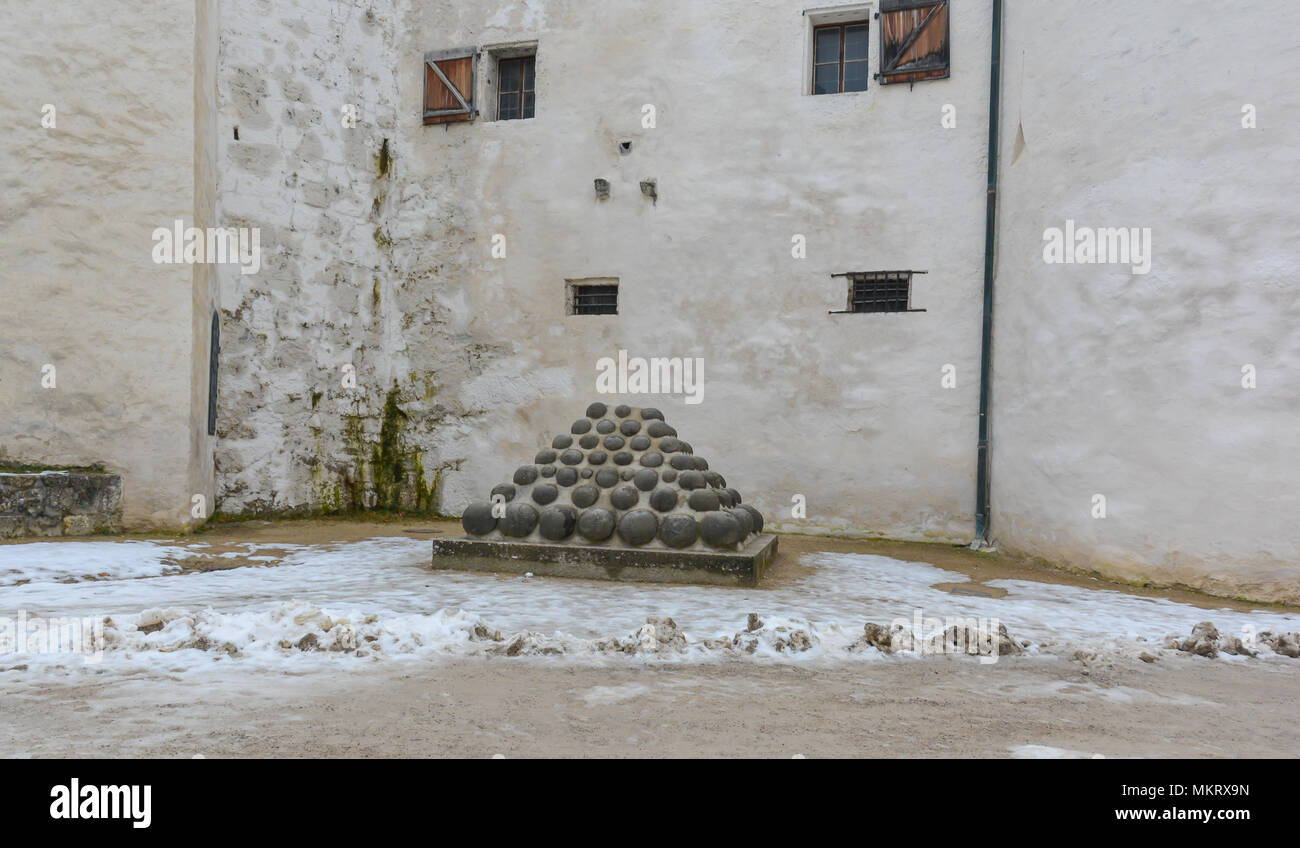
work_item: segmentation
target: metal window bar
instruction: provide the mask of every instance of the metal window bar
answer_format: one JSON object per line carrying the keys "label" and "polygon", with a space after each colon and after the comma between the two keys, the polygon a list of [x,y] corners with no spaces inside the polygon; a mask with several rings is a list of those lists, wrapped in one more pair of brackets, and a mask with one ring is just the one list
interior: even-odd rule
{"label": "metal window bar", "polygon": [[590,285],[588,286],[574,286],[573,291],[573,315],[617,314],[617,303],[618,285]]}
{"label": "metal window bar", "polygon": [[927,310],[910,307],[910,284],[912,275],[928,273],[924,271],[900,270],[876,272],[848,272],[831,276],[849,278],[847,310],[831,310],[829,314],[886,312],[923,312]]}

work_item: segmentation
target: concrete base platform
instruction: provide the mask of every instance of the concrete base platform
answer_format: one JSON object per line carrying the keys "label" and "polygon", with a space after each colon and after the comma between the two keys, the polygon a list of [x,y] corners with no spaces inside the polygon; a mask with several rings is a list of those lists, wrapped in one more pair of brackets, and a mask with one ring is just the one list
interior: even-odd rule
{"label": "concrete base platform", "polygon": [[689,583],[746,586],[756,586],[775,558],[778,540],[775,535],[761,534],[736,551],[673,550],[664,548],[632,548],[609,546],[590,546],[480,539],[466,536],[433,541],[432,569],[498,572],[643,582]]}

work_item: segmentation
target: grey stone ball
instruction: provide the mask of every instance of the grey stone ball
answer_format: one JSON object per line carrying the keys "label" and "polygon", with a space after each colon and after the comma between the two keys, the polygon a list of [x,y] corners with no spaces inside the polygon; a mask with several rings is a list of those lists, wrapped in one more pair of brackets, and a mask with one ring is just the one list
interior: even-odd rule
{"label": "grey stone ball", "polygon": [[627,418],[631,413],[631,408],[627,405],[619,405],[614,410],[615,415],[620,418]]}
{"label": "grey stone ball", "polygon": [[611,505],[618,510],[629,510],[636,506],[639,500],[639,492],[634,486],[621,486],[611,492],[610,499]]}
{"label": "grey stone ball", "polygon": [[678,477],[678,472],[668,468],[661,473],[661,478],[664,483],[673,483]]}
{"label": "grey stone ball", "polygon": [[491,490],[491,496],[501,495],[506,502],[512,501],[516,494],[516,490],[515,486],[508,484],[499,484]]}
{"label": "grey stone ball", "polygon": [[689,454],[693,454],[693,447],[687,442],[679,440],[679,451]]}
{"label": "grey stone ball", "polygon": [[619,451],[613,455],[613,462],[618,465],[628,465],[633,461],[634,456],[631,452],[625,451]]}
{"label": "grey stone ball", "polygon": [[586,413],[587,417],[593,419],[600,419],[606,415],[608,408],[606,404],[599,402],[594,402],[587,408]]}
{"label": "grey stone ball", "polygon": [[528,503],[518,502],[507,506],[503,517],[500,522],[500,529],[505,535],[515,537],[524,537],[530,534],[538,522],[538,511]]}
{"label": "grey stone ball", "polygon": [[600,493],[598,487],[588,484],[584,484],[574,489],[571,495],[571,499],[574,505],[580,508],[586,508],[595,504],[599,498]]}
{"label": "grey stone ball", "polygon": [[576,449],[568,449],[563,452],[559,458],[562,463],[569,466],[580,464],[583,460],[583,455],[581,451]]}
{"label": "grey stone ball", "polygon": [[670,488],[661,488],[654,491],[650,497],[650,505],[656,510],[662,512],[668,512],[676,508],[678,501],[678,494],[677,490]]}
{"label": "grey stone ball", "polygon": [[666,546],[673,548],[685,548],[697,541],[699,534],[698,522],[690,515],[683,513],[674,513],[664,517],[660,525],[659,536]]}
{"label": "grey stone ball", "polygon": [[605,463],[608,457],[608,456],[604,451],[594,450],[587,455],[587,460],[590,465],[601,465]]}
{"label": "grey stone ball", "polygon": [[596,423],[596,431],[601,434],[609,434],[615,432],[616,426],[613,421],[605,419]]}
{"label": "grey stone ball", "polygon": [[647,509],[635,509],[623,515],[618,524],[618,535],[627,544],[636,546],[643,545],[654,539],[658,531],[658,520],[654,513]]}
{"label": "grey stone ball", "polygon": [[641,424],[637,420],[629,418],[620,422],[619,429],[622,434],[629,437],[637,434],[641,428]]}
{"label": "grey stone ball", "polygon": [[647,424],[646,432],[651,438],[674,437],[677,435],[676,430],[661,420],[656,420]]}
{"label": "grey stone ball", "polygon": [[544,538],[554,541],[561,541],[571,536],[575,529],[578,517],[578,512],[574,507],[565,505],[549,506],[542,514],[539,521],[539,532]]}
{"label": "grey stone ball", "polygon": [[742,540],[753,532],[753,523],[752,518],[746,510],[739,508],[726,509],[726,512],[736,518],[741,528],[741,538]]}
{"label": "grey stone ball", "polygon": [[751,505],[747,504],[739,504],[738,509],[747,512],[751,519],[752,532],[757,533],[761,533],[764,525],[764,519],[760,511]]}
{"label": "grey stone ball", "polygon": [[662,421],[664,417],[661,411],[656,408],[643,408],[640,413],[643,420],[648,421],[656,419]]}
{"label": "grey stone ball", "polygon": [[600,440],[598,436],[594,434],[588,434],[583,436],[579,440],[579,445],[581,448],[589,450],[598,446]]}
{"label": "grey stone ball", "polygon": [[603,468],[598,471],[595,476],[595,481],[601,488],[610,488],[616,485],[619,481],[619,475],[617,469],[611,468]]}
{"label": "grey stone ball", "polygon": [[573,439],[572,436],[565,434],[555,436],[552,442],[552,448],[559,450],[571,447],[573,443]]}
{"label": "grey stone ball", "polygon": [[615,451],[623,448],[626,442],[624,438],[616,435],[611,435],[606,437],[605,438],[603,444],[608,450]]}
{"label": "grey stone ball", "polygon": [[538,471],[536,467],[532,465],[527,465],[518,467],[513,477],[513,482],[518,485],[527,485],[532,483],[538,479]]}
{"label": "grey stone ball", "polygon": [[669,462],[672,468],[680,471],[689,470],[694,470],[695,466],[694,459],[688,455],[680,453],[672,455],[669,459]]}
{"label": "grey stone ball", "polygon": [[658,483],[659,476],[657,472],[652,469],[647,469],[643,468],[635,473],[633,477],[634,485],[639,489],[643,491],[650,491],[654,490]]}
{"label": "grey stone ball", "polygon": [[592,422],[588,419],[582,419],[574,422],[571,428],[571,433],[578,435],[588,433],[592,428]]}
{"label": "grey stone ball", "polygon": [[485,535],[495,529],[497,524],[497,519],[493,514],[493,505],[486,501],[474,501],[467,506],[462,516],[462,525],[466,532],[472,535],[480,536]]}
{"label": "grey stone ball", "polygon": [[688,498],[688,504],[692,510],[702,512],[716,510],[720,509],[720,501],[715,490],[704,488],[692,490]]}
{"label": "grey stone ball", "polygon": [[721,476],[715,472],[702,469],[696,469],[703,471],[706,484],[711,487],[717,488],[721,488],[722,480]]}
{"label": "grey stone ball", "polygon": [[575,484],[579,478],[577,470],[571,467],[565,467],[558,470],[555,475],[556,484],[567,487]]}
{"label": "grey stone ball", "polygon": [[535,464],[544,465],[554,463],[557,457],[556,451],[551,449],[544,449],[535,454]]}
{"label": "grey stone ball", "polygon": [[640,458],[640,464],[644,467],[652,468],[657,467],[663,464],[664,459],[662,454],[655,452],[645,452]]}
{"label": "grey stone ball", "polygon": [[577,531],[581,536],[589,541],[598,542],[606,540],[613,534],[616,524],[615,515],[610,511],[600,507],[594,507],[581,512],[577,522]]}
{"label": "grey stone ball", "polygon": [[681,488],[689,490],[702,489],[706,487],[705,481],[702,473],[694,470],[681,473],[678,479],[678,483]]}
{"label": "grey stone ball", "polygon": [[743,501],[740,493],[735,488],[725,488],[725,481],[721,481],[723,487],[730,495],[735,505],[740,505]]}
{"label": "grey stone ball", "polygon": [[725,489],[720,489],[712,490],[716,495],[722,508],[724,509],[733,507],[737,505],[734,501],[729,491]]}
{"label": "grey stone ball", "polygon": [[708,461],[701,457],[694,457],[696,470],[707,471],[709,467]]}
{"label": "grey stone ball", "polygon": [[644,435],[637,435],[629,440],[628,445],[632,450],[641,451],[648,450],[651,445],[651,439]]}
{"label": "grey stone ball", "polygon": [[556,485],[550,483],[534,486],[531,493],[533,501],[541,505],[546,505],[555,501],[558,496],[559,491]]}
{"label": "grey stone ball", "polygon": [[591,478],[594,473],[593,469],[589,468],[584,468],[579,471],[581,477],[585,479]]}
{"label": "grey stone ball", "polygon": [[632,468],[623,468],[620,473],[621,479],[625,481],[632,481],[636,473],[636,470]]}
{"label": "grey stone ball", "polygon": [[554,477],[556,471],[555,467],[551,465],[543,465],[539,470],[541,477],[546,478]]}
{"label": "grey stone ball", "polygon": [[674,437],[665,437],[660,440],[658,447],[660,451],[666,454],[673,453],[681,451],[683,443]]}
{"label": "grey stone ball", "polygon": [[741,527],[736,517],[728,512],[718,511],[712,511],[704,514],[700,522],[700,536],[708,544],[715,547],[731,547],[737,544],[741,538]]}

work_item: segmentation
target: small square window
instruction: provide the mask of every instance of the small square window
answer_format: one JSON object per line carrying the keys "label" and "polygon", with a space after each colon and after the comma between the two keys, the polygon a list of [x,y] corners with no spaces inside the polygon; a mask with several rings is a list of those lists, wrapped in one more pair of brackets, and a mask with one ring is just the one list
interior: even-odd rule
{"label": "small square window", "polygon": [[601,278],[589,281],[567,281],[567,315],[594,315],[617,314],[618,292],[618,279]]}
{"label": "small square window", "polygon": [[869,75],[868,66],[868,20],[854,21],[816,26],[813,31],[812,95],[828,94],[866,90]]}

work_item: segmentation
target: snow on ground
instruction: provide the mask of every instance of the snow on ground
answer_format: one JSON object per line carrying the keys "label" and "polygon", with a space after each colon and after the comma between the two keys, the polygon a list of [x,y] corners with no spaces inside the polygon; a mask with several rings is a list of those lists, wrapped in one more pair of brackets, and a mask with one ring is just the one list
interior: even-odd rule
{"label": "snow on ground", "polygon": [[56,581],[69,582],[89,579],[151,577],[180,570],[178,566],[165,562],[185,554],[184,548],[145,541],[87,541],[74,543],[62,542],[38,542],[0,546],[0,585],[11,585],[28,581]]}
{"label": "snow on ground", "polygon": [[[991,581],[1008,592],[1001,598],[953,594],[932,585],[968,581],[967,576],[926,564],[863,554],[823,553],[803,557],[813,572],[790,586],[757,589],[620,583],[430,571],[428,539],[389,537],[312,546],[244,544],[246,565],[225,570],[175,573],[169,562],[199,553],[207,544],[134,541],[48,542],[0,546],[0,671],[14,666],[51,670],[101,664],[118,669],[164,669],[173,673],[236,663],[248,668],[309,669],[327,663],[495,654],[559,656],[582,662],[616,662],[638,657],[677,663],[749,656],[760,661],[849,662],[883,658],[876,649],[849,648],[862,636],[864,623],[938,619],[922,628],[937,633],[947,618],[997,619],[1034,655],[1070,655],[1075,649],[1133,658],[1144,651],[1160,654],[1169,636],[1186,637],[1195,623],[1210,619],[1226,636],[1263,631],[1300,632],[1300,616],[1287,612],[1208,610],[1165,599],[1023,580]],[[84,658],[32,637],[101,618],[104,652]],[[1264,646],[1258,660],[1224,655],[1222,661],[1300,663],[1274,655]],[[17,622],[24,616],[29,650],[16,651]],[[748,613],[756,613],[762,623],[747,624]]]}

